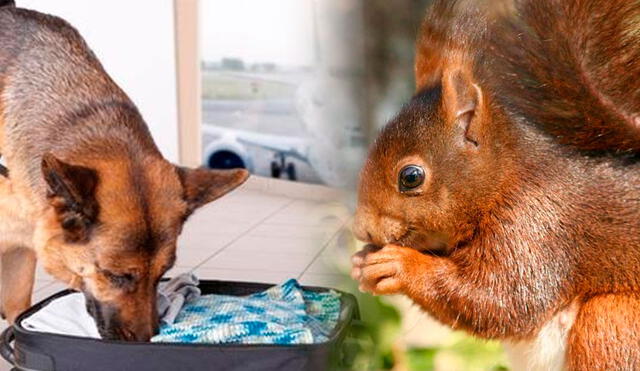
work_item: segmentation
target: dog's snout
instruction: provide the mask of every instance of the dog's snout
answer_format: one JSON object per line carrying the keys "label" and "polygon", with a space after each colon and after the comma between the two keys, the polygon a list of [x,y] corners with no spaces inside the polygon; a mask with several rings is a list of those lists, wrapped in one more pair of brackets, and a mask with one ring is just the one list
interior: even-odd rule
{"label": "dog's snout", "polygon": [[130,341],[145,342],[149,341],[154,334],[155,329],[154,326],[145,326],[135,329],[124,329],[127,335],[125,340]]}
{"label": "dog's snout", "polygon": [[122,328],[117,331],[119,333],[122,340],[130,341],[134,341],[136,340],[136,336],[135,332],[131,331],[130,330],[125,328]]}
{"label": "dog's snout", "polygon": [[126,324],[116,319],[118,317],[114,317],[109,321],[103,321],[103,323],[107,323],[109,324],[98,328],[102,338],[109,340],[116,340],[136,342],[147,342],[157,333],[158,325],[154,323],[147,323],[144,321],[141,323],[136,323]]}
{"label": "dog's snout", "polygon": [[109,340],[118,340],[132,342],[148,342],[154,334],[154,330],[152,326],[144,328],[131,328],[124,326],[111,329],[106,336],[101,334],[105,339],[107,335]]}
{"label": "dog's snout", "polygon": [[89,294],[85,293],[86,304],[89,314],[93,317],[102,338],[108,340],[119,340],[124,341],[147,342],[158,332],[159,324],[157,310],[155,310],[155,295],[152,303],[143,302],[141,306],[146,308],[118,308],[115,304],[102,302],[99,301]]}

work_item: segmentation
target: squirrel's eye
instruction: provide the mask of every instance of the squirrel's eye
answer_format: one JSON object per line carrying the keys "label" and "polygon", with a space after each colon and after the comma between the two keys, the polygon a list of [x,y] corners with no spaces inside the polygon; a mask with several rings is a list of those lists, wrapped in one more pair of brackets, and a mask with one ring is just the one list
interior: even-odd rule
{"label": "squirrel's eye", "polygon": [[425,173],[422,167],[415,165],[407,165],[400,171],[398,185],[399,183],[399,190],[402,192],[408,191],[416,188],[423,184],[425,177]]}

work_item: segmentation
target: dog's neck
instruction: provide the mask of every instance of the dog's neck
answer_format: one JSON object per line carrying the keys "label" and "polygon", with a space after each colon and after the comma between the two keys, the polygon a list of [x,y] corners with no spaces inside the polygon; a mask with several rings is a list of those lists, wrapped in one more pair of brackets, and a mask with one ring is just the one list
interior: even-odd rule
{"label": "dog's neck", "polygon": [[[166,162],[155,144],[147,127],[137,110],[132,104],[126,101],[115,104],[106,105],[96,104],[91,109],[75,110],[54,127],[66,127],[66,130],[57,130],[52,133],[49,141],[40,150],[44,153],[50,153],[61,160],[74,165],[96,170],[103,179],[112,178],[114,170],[120,172],[117,176],[130,180],[132,184],[136,182],[134,178],[138,178],[154,163]],[[45,196],[46,186],[43,180],[39,156],[34,156],[29,167],[29,183],[32,189],[41,196]]]}

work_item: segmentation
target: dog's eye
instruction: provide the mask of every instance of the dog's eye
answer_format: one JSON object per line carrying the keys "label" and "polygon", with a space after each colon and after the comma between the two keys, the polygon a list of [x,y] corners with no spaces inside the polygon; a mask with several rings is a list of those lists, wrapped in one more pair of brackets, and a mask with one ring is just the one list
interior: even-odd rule
{"label": "dog's eye", "polygon": [[133,274],[129,273],[117,274],[113,272],[104,270],[102,271],[105,276],[111,283],[113,285],[120,288],[132,285],[135,281],[135,277]]}
{"label": "dog's eye", "polygon": [[420,186],[424,183],[425,177],[425,173],[423,168],[417,165],[407,165],[401,169],[399,174],[398,185],[400,191],[404,192],[412,190]]}

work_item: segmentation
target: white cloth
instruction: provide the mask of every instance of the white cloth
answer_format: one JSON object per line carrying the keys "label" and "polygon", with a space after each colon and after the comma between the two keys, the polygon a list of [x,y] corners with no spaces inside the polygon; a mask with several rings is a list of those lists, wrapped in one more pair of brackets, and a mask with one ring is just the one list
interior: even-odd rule
{"label": "white cloth", "polygon": [[52,301],[40,310],[23,320],[20,324],[26,329],[32,331],[83,337],[97,338],[101,338],[94,320],[89,314],[86,309],[86,303],[84,295],[80,293],[74,293],[64,296]]}

